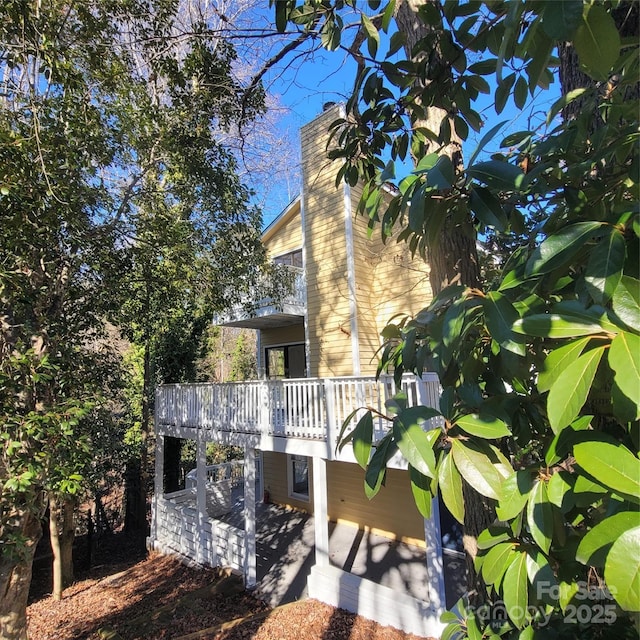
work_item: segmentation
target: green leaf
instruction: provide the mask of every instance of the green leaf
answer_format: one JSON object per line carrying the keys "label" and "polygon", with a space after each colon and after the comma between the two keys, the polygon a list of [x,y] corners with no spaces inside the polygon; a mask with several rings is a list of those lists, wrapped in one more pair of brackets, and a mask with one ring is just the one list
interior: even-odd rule
{"label": "green leaf", "polygon": [[386,34],[390,24],[395,12],[395,0],[390,0],[385,9],[383,15],[381,23],[382,29]]}
{"label": "green leaf", "polygon": [[517,628],[521,628],[525,624],[528,604],[528,585],[526,553],[520,551],[516,558],[506,570],[503,581],[502,592],[504,603],[509,617]]}
{"label": "green leaf", "polygon": [[328,16],[320,31],[322,46],[329,51],[334,51],[340,46],[341,38],[341,28],[337,25],[335,20],[332,17]]}
{"label": "green leaf", "polygon": [[517,516],[524,508],[529,498],[529,494],[533,484],[531,473],[527,471],[521,470],[514,473],[509,477],[503,481],[499,491],[499,502],[496,510],[499,520],[509,520]]}
{"label": "green leaf", "polygon": [[550,426],[556,434],[569,425],[578,415],[586,401],[598,368],[599,363],[605,350],[604,345],[585,353],[567,366],[561,376],[552,384],[547,400],[547,410]]}
{"label": "green leaf", "polygon": [[347,429],[361,408],[356,408],[346,417],[342,424],[338,435],[337,442],[336,450],[341,451],[347,443],[353,441],[354,430],[345,435]]}
{"label": "green leaf", "polygon": [[516,73],[511,73],[499,82],[494,95],[494,106],[495,110],[498,115],[503,111],[516,78]]}
{"label": "green leaf", "polygon": [[531,534],[537,544],[546,555],[549,551],[553,534],[553,507],[548,498],[546,486],[544,482],[538,481],[534,487],[529,500],[527,510],[527,520]]}
{"label": "green leaf", "polygon": [[288,19],[289,2],[275,2],[275,20],[278,33],[282,33],[286,30]]}
{"label": "green leaf", "polygon": [[488,188],[476,186],[472,189],[469,204],[471,210],[483,224],[493,227],[500,231],[504,231],[507,224],[507,219],[500,202]]}
{"label": "green leaf", "polygon": [[558,585],[554,571],[550,565],[545,555],[536,549],[529,549],[527,552],[527,568],[528,578],[531,585],[531,592],[536,594],[536,599],[552,606],[557,606],[557,598],[554,592]]}
{"label": "green leaf", "polygon": [[492,416],[481,415],[477,414],[470,414],[459,418],[454,422],[468,434],[487,439],[495,439],[510,435],[512,434],[506,424],[501,420]]}
{"label": "green leaf", "polygon": [[575,31],[582,22],[583,8],[583,0],[554,0],[554,2],[545,2],[542,17],[542,26],[545,33],[554,40],[565,41],[571,40]]}
{"label": "green leaf", "polygon": [[586,4],[582,22],[575,33],[573,43],[582,68],[587,74],[598,80],[605,80],[619,55],[621,45],[619,32],[612,17],[602,6]]}
{"label": "green leaf", "polygon": [[496,525],[494,524],[483,530],[479,535],[477,539],[478,548],[482,550],[490,548],[502,542],[509,541],[513,538],[513,533],[510,527],[503,525]]}
{"label": "green leaf", "polygon": [[565,611],[567,606],[574,597],[574,596],[580,592],[580,586],[574,581],[569,582],[561,581],[559,583],[559,604],[562,610]]}
{"label": "green leaf", "polygon": [[380,41],[380,37],[377,29],[368,16],[361,12],[361,24],[367,36],[369,52],[372,58],[375,58]]}
{"label": "green leaf", "polygon": [[451,514],[455,517],[457,521],[463,524],[464,520],[464,503],[462,485],[462,479],[454,463],[451,453],[445,453],[439,465],[438,474],[439,488],[444,502]]}
{"label": "green leaf", "polygon": [[423,429],[424,422],[441,414],[435,410],[427,407],[419,406],[409,408],[402,412],[393,421],[393,436],[399,449],[408,462],[421,473],[429,477],[435,477],[436,465],[435,458],[432,447],[439,434],[438,430],[427,434]]}
{"label": "green leaf", "polygon": [[497,500],[499,496],[500,484],[513,472],[508,462],[495,448],[485,443],[478,443],[453,439],[451,450],[457,469],[467,482],[482,495]]}
{"label": "green leaf", "polygon": [[576,320],[573,316],[567,316],[551,313],[549,314],[536,314],[528,316],[516,321],[513,326],[513,331],[525,335],[546,338],[572,338],[587,335],[605,333],[606,329],[598,322],[593,319]]}
{"label": "green leaf", "polygon": [[577,549],[576,559],[583,564],[599,567],[604,566],[607,555],[614,541],[626,531],[640,525],[640,514],[636,511],[623,511],[606,518],[593,527],[582,539]]}
{"label": "green leaf", "polygon": [[422,157],[419,161],[415,168],[413,173],[416,174],[426,173],[427,172],[434,167],[438,160],[440,156],[436,153],[431,153]]}
{"label": "green leaf", "polygon": [[442,155],[438,159],[435,164],[427,173],[427,186],[439,190],[446,189],[450,189],[454,180],[454,174],[453,165],[450,158],[446,155]]}
{"label": "green leaf", "polygon": [[493,188],[511,191],[518,191],[524,177],[524,174],[520,168],[505,161],[495,160],[488,160],[490,161],[481,162],[469,167],[466,171],[469,176],[483,182]]}
{"label": "green leaf", "polygon": [[626,397],[634,403],[640,413],[640,336],[626,332],[620,332],[611,343],[608,356],[608,361],[615,374],[615,381],[618,387]]}
{"label": "green leaf", "polygon": [[611,299],[620,282],[626,255],[626,244],[622,233],[616,229],[614,229],[599,242],[590,254],[585,273],[585,280],[588,293],[596,304],[604,305]]}
{"label": "green leaf", "polygon": [[553,349],[545,358],[543,368],[538,377],[537,386],[539,392],[543,393],[549,390],[558,378],[562,375],[566,368],[578,358],[590,340],[589,338],[583,338]]}
{"label": "green leaf", "polygon": [[[491,58],[492,59],[483,60],[473,64],[468,67],[468,71],[471,73],[481,75],[490,75],[495,72],[497,63],[497,59]],[[500,124],[501,127],[506,121]]]}
{"label": "green leaf", "polygon": [[640,333],[640,281],[629,276],[623,275],[613,295],[612,306],[614,312],[626,326]]}
{"label": "green leaf", "polygon": [[590,475],[605,486],[619,492],[633,496],[638,494],[640,487],[640,460],[622,444],[616,445],[607,442],[593,441],[577,443],[573,449],[576,460],[581,467]]}
{"label": "green leaf", "polygon": [[383,484],[386,476],[386,466],[388,462],[397,450],[397,446],[389,434],[379,442],[367,468],[364,484],[365,492],[368,499],[372,499],[378,492]]}
{"label": "green leaf", "polygon": [[574,101],[586,93],[590,89],[582,87],[571,91],[564,95],[553,104],[547,116],[546,124],[550,125],[556,115],[572,102]]}
{"label": "green leaf", "polygon": [[498,587],[506,571],[516,558],[516,553],[514,550],[515,545],[512,543],[500,543],[491,548],[484,558],[481,571],[484,581],[488,584]]}
{"label": "green leaf", "polygon": [[502,347],[519,355],[524,355],[524,346],[514,341],[514,336],[512,328],[516,321],[519,320],[519,314],[506,296],[497,291],[490,291],[483,300],[483,304],[484,308],[487,327],[492,338],[498,342]]}
{"label": "green leaf", "polygon": [[409,472],[413,497],[418,510],[425,519],[431,518],[432,504],[433,497],[431,491],[431,479],[418,471],[413,467],[409,465]]}
{"label": "green leaf", "polygon": [[366,469],[368,463],[371,450],[373,435],[373,420],[371,412],[367,411],[358,422],[352,434],[353,446],[353,452],[356,459],[361,468]]}
{"label": "green leaf", "polygon": [[607,556],[604,571],[605,580],[615,599],[624,610],[636,612],[640,610],[640,526],[624,532],[613,544]]}
{"label": "green leaf", "polygon": [[546,239],[541,244],[533,253],[526,264],[525,272],[526,276],[544,275],[569,262],[579,250],[583,248],[586,242],[602,227],[602,223],[597,221],[588,221],[568,225]]}
{"label": "green leaf", "polygon": [[568,482],[569,474],[565,471],[558,471],[552,475],[547,486],[547,494],[550,502],[561,510],[565,510],[574,505],[566,505],[566,498],[572,496],[572,485]]}
{"label": "green leaf", "polygon": [[526,103],[528,95],[528,85],[526,80],[523,76],[519,76],[516,82],[514,90],[514,101],[516,108],[522,110]]}

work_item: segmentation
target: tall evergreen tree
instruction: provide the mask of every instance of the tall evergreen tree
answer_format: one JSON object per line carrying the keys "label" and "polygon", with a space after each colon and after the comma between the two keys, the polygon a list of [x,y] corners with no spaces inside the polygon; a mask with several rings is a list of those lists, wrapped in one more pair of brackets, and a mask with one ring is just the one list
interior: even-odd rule
{"label": "tall evergreen tree", "polygon": [[[49,495],[59,505],[79,490],[91,459],[91,436],[81,425],[102,390],[96,375],[96,341],[107,318],[112,318],[143,348],[145,368],[142,401],[142,436],[149,432],[153,348],[177,314],[193,310],[204,314],[239,290],[235,278],[248,281],[262,255],[259,246],[259,214],[247,205],[248,193],[235,177],[235,160],[218,141],[218,133],[261,112],[263,98],[259,85],[248,100],[233,75],[234,53],[232,46],[208,36],[205,22],[186,19],[178,4],[152,0],[75,3],[19,0],[5,4],[0,26],[0,203],[1,207],[0,272],[1,321],[0,408],[2,417],[0,475],[0,638],[26,638],[26,605],[34,549],[41,535],[40,521]],[[147,507],[141,499],[140,526]]]}

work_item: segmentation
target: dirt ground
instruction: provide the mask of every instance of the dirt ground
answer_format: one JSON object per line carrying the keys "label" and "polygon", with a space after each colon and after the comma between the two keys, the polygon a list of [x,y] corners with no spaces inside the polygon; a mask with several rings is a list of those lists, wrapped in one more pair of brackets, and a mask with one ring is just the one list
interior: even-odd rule
{"label": "dirt ground", "polygon": [[102,549],[92,569],[79,573],[77,582],[66,590],[62,600],[56,603],[50,596],[50,577],[45,566],[36,570],[28,612],[30,640],[132,640],[137,639],[218,640],[420,640],[417,636],[379,625],[360,617],[313,600],[306,600],[272,610],[243,590],[237,577],[221,571],[185,567],[173,558],[152,554],[146,558],[138,558],[125,539],[115,536]]}

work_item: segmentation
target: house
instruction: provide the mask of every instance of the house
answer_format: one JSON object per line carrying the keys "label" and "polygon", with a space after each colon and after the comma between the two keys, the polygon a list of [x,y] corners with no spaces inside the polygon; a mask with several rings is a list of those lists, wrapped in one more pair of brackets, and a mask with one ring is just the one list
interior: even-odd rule
{"label": "house", "polygon": [[[386,398],[394,393],[391,379],[375,377],[381,330],[396,313],[415,313],[430,301],[427,265],[412,259],[406,243],[382,242],[378,234],[369,239],[366,219],[354,215],[360,192],[347,186],[335,187],[339,163],[327,159],[328,126],[341,114],[341,106],[331,106],[301,130],[302,156],[302,192],[262,234],[269,257],[292,273],[291,294],[278,302],[256,296],[252,310],[230,309],[218,323],[258,330],[258,359],[261,379],[244,383],[164,385],[156,393],[156,483],[150,544],[155,548],[181,553],[203,564],[230,566],[242,571],[247,587],[256,585],[256,506],[265,500],[289,507],[292,513],[313,513],[314,556],[307,584],[309,596],[414,633],[439,636],[442,627],[438,619],[445,606],[442,553],[437,502],[431,520],[422,519],[413,501],[405,461],[398,455],[390,461],[385,486],[371,502],[365,497],[362,469],[356,464],[351,445],[336,449],[341,423],[358,407],[369,406],[384,411]],[[374,535],[386,550],[397,544],[420,550],[424,592],[418,595],[403,587],[389,586],[349,569],[353,562],[333,562],[331,532],[336,523],[349,527],[361,537]],[[166,436],[192,439],[197,442],[198,464],[189,487],[170,495],[163,492],[163,445]],[[402,384],[411,403],[435,405],[438,399],[438,380],[432,373],[422,377],[406,376]],[[206,467],[205,446],[210,441],[241,446],[245,452],[242,465]],[[221,515],[234,509],[229,497],[239,476],[243,494],[240,525]],[[380,562],[369,548],[365,562]],[[407,575],[400,581],[408,584],[412,579]]]}

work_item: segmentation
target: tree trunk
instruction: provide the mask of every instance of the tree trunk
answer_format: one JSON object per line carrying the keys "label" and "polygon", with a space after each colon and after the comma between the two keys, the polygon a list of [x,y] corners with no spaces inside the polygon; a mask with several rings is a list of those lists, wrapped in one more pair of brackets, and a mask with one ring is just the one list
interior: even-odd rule
{"label": "tree trunk", "polygon": [[26,542],[24,550],[13,555],[6,553],[0,555],[0,640],[27,640],[27,621],[26,610],[32,573],[33,557],[38,543],[42,535],[42,526],[37,513],[27,509],[15,511],[16,526],[14,533],[23,536]]}
{"label": "tree trunk", "polygon": [[49,501],[49,535],[52,552],[53,560],[52,568],[53,572],[53,587],[52,591],[53,599],[58,601],[62,599],[62,593],[63,589],[62,582],[62,573],[61,546],[57,520],[58,512],[57,501],[52,496]]}
{"label": "tree trunk", "polygon": [[52,495],[49,500],[49,528],[50,540],[53,556],[53,600],[61,600],[65,588],[72,584],[74,577],[73,554],[73,543],[75,538],[74,515],[74,503],[70,500],[59,501]]}
{"label": "tree trunk", "polygon": [[[559,72],[561,91],[564,96],[574,89],[596,86],[596,82],[580,70],[578,57],[572,44],[568,43],[561,43],[558,48],[559,58]],[[622,38],[637,38],[640,34],[640,3],[636,0],[625,0],[612,10],[612,16]],[[564,120],[569,120],[578,116],[584,109],[585,99],[578,98],[565,107],[562,112]],[[637,101],[640,96],[640,82],[633,87],[628,88],[624,99]],[[594,110],[592,131],[602,124],[602,119],[598,112]],[[601,83],[600,91],[604,92],[610,89],[609,83]]]}
{"label": "tree trunk", "polygon": [[[453,221],[449,216],[442,228],[441,236],[436,244],[428,247],[428,258],[430,269],[430,283],[434,295],[453,282],[480,289],[481,279],[476,247],[476,233],[470,217],[463,221]],[[465,515],[463,541],[466,554],[469,591],[475,591],[475,598],[482,598],[485,593],[473,563],[477,552],[477,536],[495,520],[495,511],[488,501],[465,482],[463,486],[465,507]],[[429,27],[416,15],[420,5],[425,4],[425,0],[402,0],[397,7],[396,20],[400,29],[406,37],[405,52],[408,58],[417,42],[428,35]],[[414,122],[414,126],[427,128],[437,133],[440,129],[441,121],[449,115],[443,110],[434,107],[427,109],[427,119]],[[456,137],[452,127],[452,142],[440,152],[448,155],[454,166],[462,166],[462,149],[460,139]],[[426,151],[431,152],[437,150],[433,148]]]}
{"label": "tree trunk", "polygon": [[[476,288],[480,288],[481,279],[476,247],[476,233],[470,217],[463,221],[455,221],[448,216],[442,228],[438,242],[428,247],[428,258],[430,269],[430,283],[434,296],[444,288],[454,282]],[[410,60],[414,46],[429,33],[430,29],[418,16],[419,6],[426,4],[426,0],[401,0],[397,6],[396,21],[400,30],[405,36],[405,54]],[[432,107],[427,110],[427,120],[416,120],[412,125],[438,132],[442,121],[448,114],[443,109]],[[441,150],[440,154],[449,156],[454,166],[460,166],[462,162],[461,140],[456,136],[452,126],[451,143]],[[431,143],[434,148],[427,149],[427,153],[435,151],[436,143]]]}

